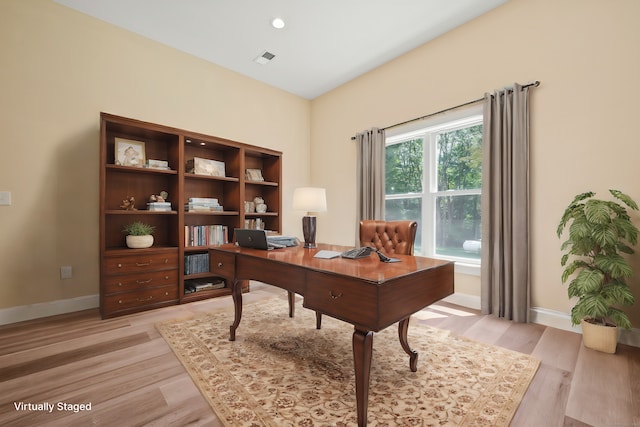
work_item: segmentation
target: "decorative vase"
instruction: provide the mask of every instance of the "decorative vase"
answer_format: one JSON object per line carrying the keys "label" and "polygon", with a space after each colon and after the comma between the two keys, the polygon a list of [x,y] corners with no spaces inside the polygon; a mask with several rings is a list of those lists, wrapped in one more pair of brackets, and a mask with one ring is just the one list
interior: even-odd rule
{"label": "decorative vase", "polygon": [[132,248],[147,248],[152,246],[154,241],[153,235],[145,235],[141,236],[127,235],[126,238],[126,243],[127,247]]}
{"label": "decorative vase", "polygon": [[618,328],[614,325],[601,325],[595,324],[583,319],[581,324],[583,335],[583,343],[585,347],[599,351],[612,354],[616,352],[618,336]]}

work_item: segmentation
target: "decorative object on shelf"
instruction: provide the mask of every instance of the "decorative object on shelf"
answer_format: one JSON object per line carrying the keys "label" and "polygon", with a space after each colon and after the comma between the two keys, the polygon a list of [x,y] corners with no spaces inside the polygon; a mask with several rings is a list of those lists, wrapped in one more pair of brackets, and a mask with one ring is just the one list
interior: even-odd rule
{"label": "decorative object on shelf", "polygon": [[144,142],[125,139],[116,137],[115,140],[115,151],[116,165],[136,167],[143,167],[145,164],[145,144]]}
{"label": "decorative object on shelf", "polygon": [[185,204],[185,212],[198,212],[215,211],[219,212],[223,211],[223,206],[220,205],[217,198],[201,198],[196,197],[190,198],[187,204]]}
{"label": "decorative object on shelf", "polygon": [[195,157],[193,158],[195,159],[187,161],[187,171],[199,175],[213,176],[220,177],[226,177],[225,162]]}
{"label": "decorative object on shelf", "polygon": [[245,213],[254,213],[255,211],[255,203],[251,201],[245,201],[244,204],[244,209]]}
{"label": "decorative object on shelf", "polygon": [[159,160],[147,159],[147,160],[144,166],[145,168],[163,170],[171,170],[169,166],[168,161],[164,160]]}
{"label": "decorative object on shelf", "polygon": [[257,213],[263,213],[267,212],[267,206],[264,202],[264,201],[263,197],[258,196],[254,198],[255,209]]}
{"label": "decorative object on shelf", "polygon": [[153,246],[154,239],[152,233],[156,230],[154,226],[137,221],[124,226],[123,232],[127,233],[126,242],[127,247],[132,248],[147,248]]}
{"label": "decorative object on shelf", "polygon": [[245,173],[245,177],[247,180],[254,181],[264,181],[263,174],[262,176],[262,171],[259,169],[246,169]]}
{"label": "decorative object on shelf", "polygon": [[293,202],[293,209],[308,212],[302,219],[303,233],[305,243],[304,248],[316,248],[316,216],[311,213],[323,212],[327,210],[326,195],[326,190],[323,188],[305,187],[294,189]]}
{"label": "decorative object on shelf", "polygon": [[632,324],[626,313],[616,307],[634,305],[634,297],[626,281],[633,275],[633,269],[622,254],[634,254],[632,247],[637,244],[638,229],[633,223],[625,207],[638,211],[638,205],[627,195],[617,190],[609,190],[612,196],[620,202],[593,198],[595,192],[588,192],[577,195],[564,212],[556,233],[560,237],[568,226],[568,239],[562,243],[561,249],[564,253],[561,259],[561,264],[564,268],[562,275],[562,283],[573,277],[568,286],[568,297],[579,299],[571,311],[571,320],[573,325],[582,324],[584,347],[615,354],[618,334],[617,327],[630,328]]}
{"label": "decorative object on shelf", "polygon": [[149,198],[149,202],[147,204],[147,209],[150,211],[171,211],[171,203],[167,201],[168,195],[167,191],[161,191],[159,195],[152,194]]}
{"label": "decorative object on shelf", "polygon": [[135,200],[134,196],[129,196],[128,198],[124,199],[123,200],[121,205],[120,206],[121,209],[126,210],[137,210],[135,206]]}

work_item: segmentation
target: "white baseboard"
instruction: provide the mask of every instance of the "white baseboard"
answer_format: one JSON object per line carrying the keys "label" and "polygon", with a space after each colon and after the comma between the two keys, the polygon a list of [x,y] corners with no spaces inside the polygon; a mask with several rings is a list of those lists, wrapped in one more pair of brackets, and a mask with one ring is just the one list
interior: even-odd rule
{"label": "white baseboard", "polygon": [[0,309],[0,325],[9,324],[39,318],[79,311],[99,307],[99,294],[62,300]]}
{"label": "white baseboard", "polygon": [[[572,326],[570,314],[561,312],[538,307],[534,307],[530,309],[530,322],[582,334],[581,326]],[[447,302],[469,308],[478,310],[481,308],[480,297],[466,294],[454,293],[443,300]],[[640,329],[636,328],[628,330],[619,328],[619,343],[636,347],[640,347]]]}

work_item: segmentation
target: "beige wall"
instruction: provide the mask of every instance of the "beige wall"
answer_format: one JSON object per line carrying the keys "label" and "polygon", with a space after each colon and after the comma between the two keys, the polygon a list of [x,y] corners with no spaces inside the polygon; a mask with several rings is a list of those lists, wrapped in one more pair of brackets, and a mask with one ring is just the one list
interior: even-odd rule
{"label": "beige wall", "polygon": [[[290,206],[294,183],[309,184],[310,102],[76,12],[48,0],[1,0],[0,5],[0,147],[0,191],[12,191],[13,206],[0,206],[0,309],[98,294],[98,171],[99,113],[103,111],[250,143],[283,151],[284,206]],[[299,218],[284,210],[284,232],[298,231]],[[71,280],[59,280],[60,265],[72,265],[74,276]]]}
{"label": "beige wall", "polygon": [[[493,11],[317,99],[312,102],[312,180],[316,186],[327,186],[329,210],[319,221],[319,240],[351,244],[355,231],[354,181],[355,147],[350,138],[357,132],[373,126],[384,127],[482,97],[484,93],[513,83],[540,80],[542,84],[532,92],[531,150],[532,232],[532,298],[534,306],[567,313],[570,308],[565,286],[560,284],[559,241],[555,234],[557,223],[565,207],[577,193],[592,190],[606,198],[608,188],[618,188],[640,201],[640,174],[638,170],[640,143],[635,126],[639,112],[640,38],[640,3],[636,0],[512,0]],[[640,326],[640,278],[633,279],[637,303],[630,311],[635,328]],[[473,291],[472,281],[479,287],[478,278],[458,277],[466,292]],[[633,256],[634,267],[640,267],[640,254]]]}

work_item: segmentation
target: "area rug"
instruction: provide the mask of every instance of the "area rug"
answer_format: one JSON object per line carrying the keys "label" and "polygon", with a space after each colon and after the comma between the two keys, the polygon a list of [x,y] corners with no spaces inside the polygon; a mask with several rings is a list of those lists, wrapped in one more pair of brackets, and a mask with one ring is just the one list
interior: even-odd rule
{"label": "area rug", "polygon": [[[273,298],[245,306],[235,342],[229,341],[229,326],[233,320],[233,308],[161,323],[157,327],[225,426],[323,426],[356,426],[357,422],[352,347],[353,326],[323,315],[322,330],[315,329],[315,312],[299,307],[294,318],[289,318],[286,300]],[[540,363],[527,355],[470,340],[445,331],[411,322],[408,337],[411,347],[419,352],[418,372],[410,372],[408,355],[400,347],[396,325],[374,334],[368,410],[368,425],[377,427],[410,426],[508,426]]]}

